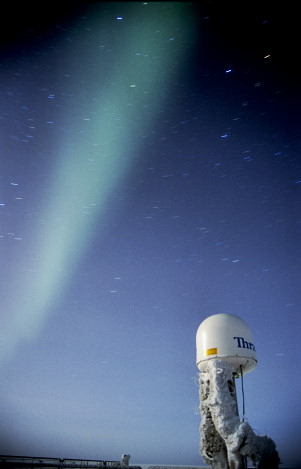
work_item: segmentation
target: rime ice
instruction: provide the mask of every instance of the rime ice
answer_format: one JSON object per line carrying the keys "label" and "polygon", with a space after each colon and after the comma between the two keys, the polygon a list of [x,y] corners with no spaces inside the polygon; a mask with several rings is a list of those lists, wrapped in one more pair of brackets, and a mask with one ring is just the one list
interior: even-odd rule
{"label": "rime ice", "polygon": [[266,436],[257,436],[248,423],[240,420],[238,412],[235,385],[234,370],[229,364],[221,360],[216,359],[208,362],[207,371],[200,373],[199,380],[201,421],[200,432],[201,454],[205,461],[215,469],[244,469],[244,458],[248,457],[256,467],[262,468],[267,467],[271,469],[279,467],[279,458],[274,441]]}

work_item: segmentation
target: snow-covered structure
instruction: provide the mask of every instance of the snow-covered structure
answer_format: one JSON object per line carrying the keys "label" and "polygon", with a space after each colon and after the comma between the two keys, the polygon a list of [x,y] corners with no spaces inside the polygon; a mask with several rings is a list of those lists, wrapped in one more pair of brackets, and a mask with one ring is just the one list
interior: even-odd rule
{"label": "snow-covered structure", "polygon": [[121,458],[121,465],[125,466],[129,466],[130,455],[128,454],[123,454]]}
{"label": "snow-covered structure", "polygon": [[274,442],[266,436],[257,436],[248,423],[240,420],[238,410],[236,392],[235,379],[253,369],[257,362],[256,353],[251,332],[245,322],[236,316],[227,314],[218,314],[209,317],[198,327],[197,338],[197,366],[201,372],[199,376],[200,407],[201,417],[200,434],[201,454],[205,461],[215,469],[242,469],[246,467],[246,461],[248,457],[257,468],[278,468],[280,460]]}

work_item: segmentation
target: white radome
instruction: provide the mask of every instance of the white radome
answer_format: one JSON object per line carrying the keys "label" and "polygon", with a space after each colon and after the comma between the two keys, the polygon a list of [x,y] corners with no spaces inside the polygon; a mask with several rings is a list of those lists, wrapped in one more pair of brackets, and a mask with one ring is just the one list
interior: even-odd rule
{"label": "white radome", "polygon": [[244,374],[254,369],[257,363],[256,351],[252,333],[245,321],[239,317],[231,314],[222,313],[207,317],[200,325],[197,331],[196,338],[196,360],[197,366],[200,371],[206,372],[208,363],[211,359],[217,359],[222,360],[230,364],[238,375]]}

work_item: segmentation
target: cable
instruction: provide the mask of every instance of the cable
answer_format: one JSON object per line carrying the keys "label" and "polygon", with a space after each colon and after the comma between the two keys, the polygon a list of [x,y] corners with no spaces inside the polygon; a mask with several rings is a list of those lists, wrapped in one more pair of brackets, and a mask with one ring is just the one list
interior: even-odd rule
{"label": "cable", "polygon": [[243,411],[243,415],[242,422],[244,422],[245,418],[245,404],[244,387],[243,374],[242,369],[242,365],[240,365],[241,378],[242,394],[242,399]]}
{"label": "cable", "polygon": [[[240,365],[241,378],[242,396],[243,413],[242,422],[244,422],[245,418],[245,404],[244,387],[243,374],[242,369],[242,365]],[[243,456],[243,462],[244,468],[247,468],[248,466],[247,457],[245,456]]]}

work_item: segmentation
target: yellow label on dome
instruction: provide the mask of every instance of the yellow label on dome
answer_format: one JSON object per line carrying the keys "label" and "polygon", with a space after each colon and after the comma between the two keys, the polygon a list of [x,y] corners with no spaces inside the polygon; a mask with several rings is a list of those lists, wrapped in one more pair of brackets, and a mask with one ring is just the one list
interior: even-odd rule
{"label": "yellow label on dome", "polygon": [[213,355],[217,354],[217,348],[209,348],[211,349],[207,349],[206,352],[206,356]]}

